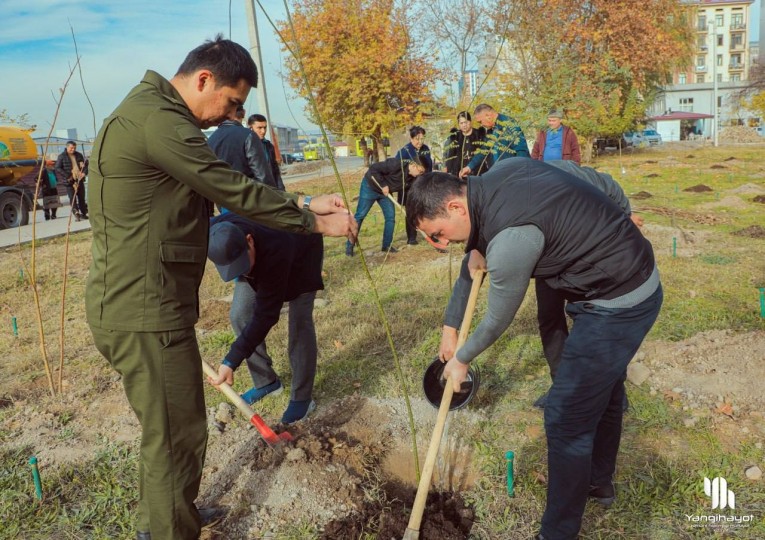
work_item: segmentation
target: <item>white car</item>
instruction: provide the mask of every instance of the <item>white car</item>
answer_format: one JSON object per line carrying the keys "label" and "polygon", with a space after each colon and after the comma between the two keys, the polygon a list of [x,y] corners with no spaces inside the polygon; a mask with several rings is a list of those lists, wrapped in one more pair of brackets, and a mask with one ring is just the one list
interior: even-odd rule
{"label": "white car", "polygon": [[647,142],[644,136],[639,132],[626,132],[622,135],[625,142],[625,146],[630,146],[639,147]]}
{"label": "white car", "polygon": [[662,138],[660,134],[655,130],[651,129],[643,130],[642,135],[647,142],[651,145],[657,145],[662,143]]}

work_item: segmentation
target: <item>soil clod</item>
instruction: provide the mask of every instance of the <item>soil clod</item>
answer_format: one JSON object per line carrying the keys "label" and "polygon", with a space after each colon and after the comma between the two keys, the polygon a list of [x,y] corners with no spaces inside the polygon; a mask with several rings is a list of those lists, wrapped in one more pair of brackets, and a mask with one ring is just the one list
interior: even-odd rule
{"label": "soil clod", "polygon": [[703,184],[699,184],[694,186],[686,188],[682,191],[687,192],[693,192],[698,193],[705,192],[709,192],[713,191],[713,189]]}

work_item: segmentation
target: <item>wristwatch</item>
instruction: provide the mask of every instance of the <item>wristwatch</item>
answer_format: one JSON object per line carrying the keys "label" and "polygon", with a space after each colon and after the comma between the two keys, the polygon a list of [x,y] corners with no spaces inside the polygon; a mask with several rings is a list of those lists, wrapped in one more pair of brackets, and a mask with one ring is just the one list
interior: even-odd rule
{"label": "wristwatch", "polygon": [[303,203],[302,208],[306,210],[309,210],[309,208],[312,198],[310,195],[305,195],[303,199]]}

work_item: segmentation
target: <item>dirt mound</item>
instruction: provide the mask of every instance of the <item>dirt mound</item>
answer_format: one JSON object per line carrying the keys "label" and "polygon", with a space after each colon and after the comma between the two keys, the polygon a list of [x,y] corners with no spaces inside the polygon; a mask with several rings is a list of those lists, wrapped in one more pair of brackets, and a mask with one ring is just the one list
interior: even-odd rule
{"label": "dirt mound", "polygon": [[765,195],[758,195],[752,199],[753,202],[760,203],[765,203]]}
{"label": "dirt mound", "polygon": [[660,175],[656,173],[650,173],[652,174],[645,175],[644,178],[652,178],[659,177]]}
{"label": "dirt mound", "polygon": [[728,191],[732,193],[743,194],[748,194],[752,193],[757,194],[765,194],[765,188],[756,184],[751,183],[747,183],[735,188]]}
{"label": "dirt mound", "polygon": [[710,166],[710,169],[726,169],[727,167],[723,165],[719,164],[714,164]]}
{"label": "dirt mound", "polygon": [[754,225],[731,233],[736,236],[740,236],[752,238],[765,238],[765,228],[758,225]]}
{"label": "dirt mound", "polygon": [[765,395],[762,391],[762,381],[765,376],[765,365],[761,362],[765,355],[765,332],[760,331],[738,334],[728,330],[715,330],[701,333],[681,342],[658,341],[645,343],[635,360],[642,360],[651,370],[650,383],[656,390],[682,395],[691,408],[717,408],[721,402],[733,404],[733,413],[753,412],[758,416],[765,412]]}
{"label": "dirt mound", "polygon": [[709,192],[713,191],[713,189],[703,184],[697,184],[699,185],[692,186],[684,189],[683,191],[686,192],[693,192],[697,193],[704,192]]}
{"label": "dirt mound", "polygon": [[753,129],[745,126],[730,126],[724,128],[720,131],[719,138],[720,142],[745,143],[753,143],[762,142],[762,137],[756,133]]}
{"label": "dirt mound", "polygon": [[694,159],[696,155],[690,154],[686,156],[686,159]]}
{"label": "dirt mound", "polygon": [[645,191],[641,191],[629,197],[632,199],[639,200],[643,200],[648,199],[653,197],[654,196],[650,193]]}
{"label": "dirt mound", "polygon": [[[222,434],[212,431],[208,454],[216,456],[217,467],[212,464],[206,468],[200,496],[205,503],[227,507],[230,513],[212,532],[224,538],[267,538],[276,532],[313,530],[326,539],[354,539],[368,535],[378,538],[403,537],[416,493],[413,455],[405,409],[401,400],[375,400],[352,396],[319,408],[310,419],[287,427],[294,441],[275,448],[267,447],[255,430],[245,426],[243,421],[233,422]],[[474,474],[470,470],[472,448],[460,448],[460,429],[470,427],[472,412],[459,411],[459,421],[446,428],[422,525],[421,538],[454,540],[468,538],[474,514],[454,492],[472,487]],[[414,398],[412,402],[419,439],[418,447],[421,468],[437,411],[423,400]]]}

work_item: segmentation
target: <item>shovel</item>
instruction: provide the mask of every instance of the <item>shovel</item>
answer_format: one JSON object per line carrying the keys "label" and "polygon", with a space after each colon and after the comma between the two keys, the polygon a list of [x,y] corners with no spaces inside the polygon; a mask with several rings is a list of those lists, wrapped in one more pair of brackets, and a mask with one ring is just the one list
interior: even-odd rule
{"label": "shovel", "polygon": [[[251,408],[230,385],[224,382],[215,387],[219,390],[234,404],[245,417],[257,430],[261,436],[266,442],[271,447],[284,442],[293,440],[293,437],[287,432],[283,432],[277,435],[264,421],[259,415],[255,413]],[[217,372],[206,362],[202,360],[203,371],[208,376],[214,379],[218,377]]]}
{"label": "shovel", "polygon": [[[454,390],[449,377],[446,382],[437,417],[427,454],[410,518],[403,540],[418,540],[422,517],[441,440],[447,415],[449,410]],[[478,270],[474,273],[472,286],[459,334],[456,347],[458,351],[465,343],[475,309],[478,294],[484,275],[484,270]]]}

